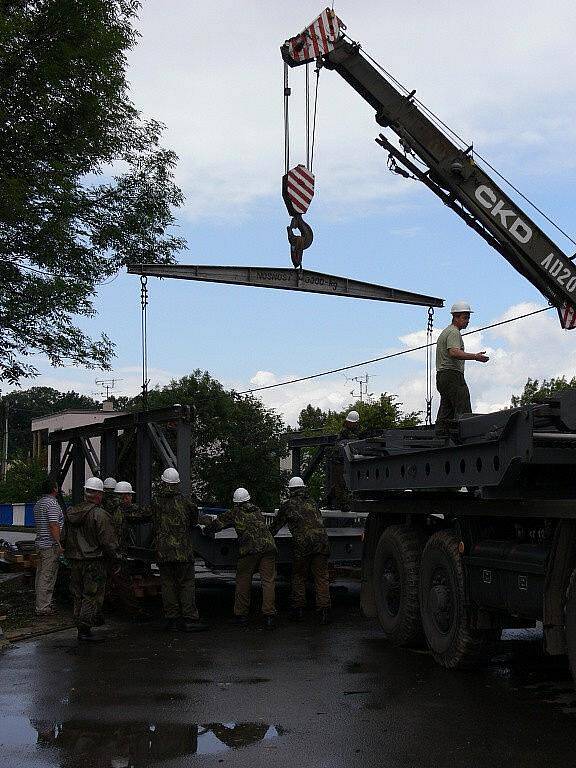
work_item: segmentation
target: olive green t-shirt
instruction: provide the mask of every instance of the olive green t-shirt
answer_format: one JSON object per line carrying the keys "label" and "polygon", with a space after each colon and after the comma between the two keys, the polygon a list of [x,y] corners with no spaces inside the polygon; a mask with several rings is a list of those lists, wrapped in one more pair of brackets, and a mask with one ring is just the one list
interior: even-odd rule
{"label": "olive green t-shirt", "polygon": [[447,370],[453,370],[464,373],[465,360],[454,358],[450,356],[448,350],[454,348],[464,350],[464,343],[459,329],[451,324],[441,332],[436,345],[436,371]]}

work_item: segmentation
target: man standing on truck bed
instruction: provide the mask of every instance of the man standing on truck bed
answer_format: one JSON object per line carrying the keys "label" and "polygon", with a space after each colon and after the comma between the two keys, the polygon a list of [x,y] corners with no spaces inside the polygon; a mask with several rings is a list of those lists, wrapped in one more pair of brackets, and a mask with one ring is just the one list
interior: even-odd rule
{"label": "man standing on truck bed", "polygon": [[454,420],[459,414],[471,413],[470,393],[464,377],[465,360],[473,360],[484,363],[489,360],[484,351],[476,353],[465,353],[461,331],[468,326],[472,311],[470,305],[462,300],[453,304],[451,309],[452,317],[452,323],[440,333],[436,346],[436,379],[437,389],[441,398],[435,426],[435,433],[440,437],[447,437],[449,433],[450,421]]}

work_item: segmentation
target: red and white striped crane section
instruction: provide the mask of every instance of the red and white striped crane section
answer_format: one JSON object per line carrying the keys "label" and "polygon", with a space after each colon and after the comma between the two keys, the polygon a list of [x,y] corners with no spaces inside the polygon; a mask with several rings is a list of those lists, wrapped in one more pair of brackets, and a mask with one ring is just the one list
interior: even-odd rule
{"label": "red and white striped crane section", "polygon": [[294,64],[301,64],[317,59],[333,50],[336,42],[340,39],[342,31],[347,28],[330,8],[326,8],[316,19],[299,34],[284,43]]}
{"label": "red and white striped crane section", "polygon": [[293,216],[306,213],[313,198],[315,179],[314,174],[310,171],[303,164],[299,164],[289,170],[283,177],[282,194],[289,213]]}

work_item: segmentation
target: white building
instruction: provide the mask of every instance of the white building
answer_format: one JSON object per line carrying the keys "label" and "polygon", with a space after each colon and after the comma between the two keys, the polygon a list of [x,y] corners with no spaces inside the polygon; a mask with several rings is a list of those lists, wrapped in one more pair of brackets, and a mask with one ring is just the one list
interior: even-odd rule
{"label": "white building", "polygon": [[[33,447],[33,457],[45,460],[47,471],[51,464],[50,447],[48,443],[48,435],[57,430],[63,430],[102,422],[108,417],[121,415],[125,412],[113,411],[113,403],[105,400],[101,410],[81,409],[70,409],[33,419],[31,424]],[[62,484],[62,493],[66,495],[70,494],[72,489],[72,471],[70,468]],[[100,448],[100,437],[95,437],[91,441],[94,449],[98,455]],[[84,474],[89,477],[92,473],[87,462]],[[62,455],[65,451],[68,443],[62,443]]]}

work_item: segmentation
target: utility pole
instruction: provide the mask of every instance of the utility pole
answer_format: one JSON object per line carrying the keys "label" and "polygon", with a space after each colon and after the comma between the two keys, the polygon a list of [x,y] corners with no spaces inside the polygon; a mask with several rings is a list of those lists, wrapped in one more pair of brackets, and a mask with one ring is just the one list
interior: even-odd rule
{"label": "utility pole", "polygon": [[366,398],[366,402],[370,402],[373,395],[373,393],[368,393],[368,383],[370,378],[369,374],[366,373],[364,377],[353,377],[346,380],[350,381],[355,382],[359,385],[359,391],[352,390],[350,394],[362,403],[364,402],[364,398]]}

